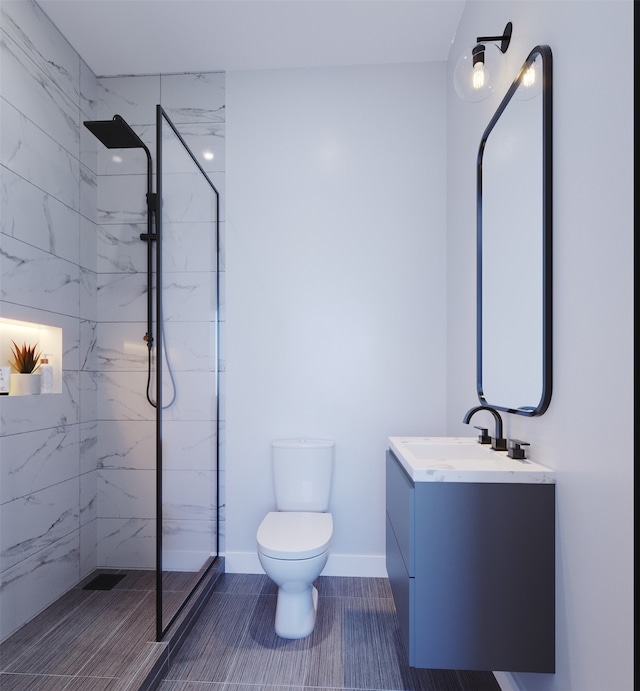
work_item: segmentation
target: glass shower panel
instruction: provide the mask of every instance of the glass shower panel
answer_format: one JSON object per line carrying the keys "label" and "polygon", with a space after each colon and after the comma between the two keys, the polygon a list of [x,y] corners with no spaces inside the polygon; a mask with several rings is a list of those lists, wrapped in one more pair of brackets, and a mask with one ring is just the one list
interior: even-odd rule
{"label": "glass shower panel", "polygon": [[218,371],[218,253],[218,192],[162,108],[157,106],[157,237],[156,258],[157,374],[155,387],[158,394],[157,421],[158,443],[158,639],[162,636],[218,554],[218,422],[219,400]]}

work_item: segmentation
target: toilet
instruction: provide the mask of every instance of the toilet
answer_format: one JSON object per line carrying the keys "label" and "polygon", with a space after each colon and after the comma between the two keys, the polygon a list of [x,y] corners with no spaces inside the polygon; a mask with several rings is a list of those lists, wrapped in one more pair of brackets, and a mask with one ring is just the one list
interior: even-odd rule
{"label": "toilet", "polygon": [[314,629],[319,595],[313,583],[327,564],[333,528],[332,515],[327,512],[329,500],[333,467],[334,442],[330,440],[285,439],[272,442],[272,458],[276,505],[276,510],[268,513],[260,523],[257,533],[257,551],[259,560],[265,572],[278,587],[275,623],[275,631],[278,636],[289,639],[306,638]]}

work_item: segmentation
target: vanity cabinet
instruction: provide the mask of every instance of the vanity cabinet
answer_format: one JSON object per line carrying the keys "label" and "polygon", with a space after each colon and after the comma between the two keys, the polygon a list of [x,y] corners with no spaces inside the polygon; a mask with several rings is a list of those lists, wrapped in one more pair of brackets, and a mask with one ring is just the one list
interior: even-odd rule
{"label": "vanity cabinet", "polygon": [[401,635],[411,666],[421,668],[554,673],[555,669],[555,484],[482,482],[413,481],[392,452],[388,449],[386,479],[386,564],[397,612]]}

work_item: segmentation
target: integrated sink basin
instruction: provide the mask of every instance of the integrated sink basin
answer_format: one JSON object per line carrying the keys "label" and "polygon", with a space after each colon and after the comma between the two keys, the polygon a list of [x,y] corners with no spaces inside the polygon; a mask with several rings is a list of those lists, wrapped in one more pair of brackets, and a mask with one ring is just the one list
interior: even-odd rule
{"label": "integrated sink basin", "polygon": [[495,451],[488,445],[479,444],[476,437],[389,437],[389,447],[411,479],[415,482],[474,482],[497,483],[555,483],[555,476],[553,471],[527,459],[519,460],[509,458],[506,451]]}
{"label": "integrated sink basin", "polygon": [[468,460],[472,459],[477,460],[487,460],[492,458],[492,451],[488,446],[484,446],[477,443],[470,444],[465,442],[453,441],[448,442],[436,440],[430,440],[428,441],[412,441],[404,442],[402,446],[408,452],[419,461],[451,461]]}

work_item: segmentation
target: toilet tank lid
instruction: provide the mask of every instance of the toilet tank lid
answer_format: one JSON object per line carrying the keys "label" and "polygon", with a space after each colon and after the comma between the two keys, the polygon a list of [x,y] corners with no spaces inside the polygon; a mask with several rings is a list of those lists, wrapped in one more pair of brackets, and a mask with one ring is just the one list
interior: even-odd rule
{"label": "toilet tank lid", "polygon": [[286,439],[274,440],[271,445],[276,448],[326,448],[335,446],[335,441],[330,440],[300,438],[298,439]]}

